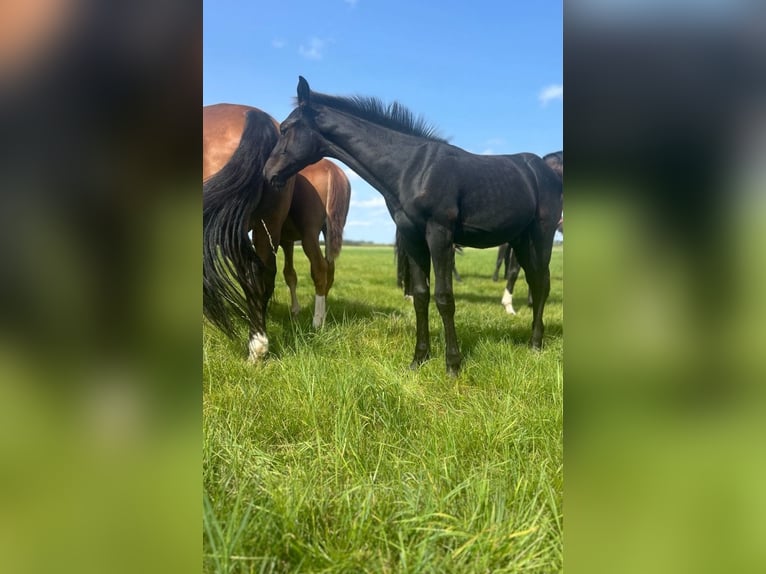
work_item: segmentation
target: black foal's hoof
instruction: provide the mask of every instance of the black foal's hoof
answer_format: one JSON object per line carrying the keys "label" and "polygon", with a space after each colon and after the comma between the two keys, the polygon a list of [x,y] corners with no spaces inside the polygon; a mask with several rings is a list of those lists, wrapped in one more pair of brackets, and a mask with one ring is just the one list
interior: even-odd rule
{"label": "black foal's hoof", "polygon": [[529,344],[527,345],[532,349],[538,351],[542,350],[542,341],[540,341],[530,340]]}
{"label": "black foal's hoof", "polygon": [[429,354],[426,354],[421,357],[417,356],[414,357],[409,367],[411,371],[412,370],[417,370],[425,361],[429,359]]}

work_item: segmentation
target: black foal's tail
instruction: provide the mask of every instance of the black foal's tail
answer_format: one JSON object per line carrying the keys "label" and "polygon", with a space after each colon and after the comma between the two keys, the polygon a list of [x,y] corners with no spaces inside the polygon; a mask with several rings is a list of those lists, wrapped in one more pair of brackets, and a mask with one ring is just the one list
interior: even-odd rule
{"label": "black foal's tail", "polygon": [[234,339],[235,331],[231,317],[232,313],[243,317],[250,322],[261,312],[262,288],[258,279],[264,264],[257,257],[248,233],[251,214],[261,199],[264,183],[262,172],[266,161],[277,141],[278,134],[272,119],[261,111],[252,111],[247,114],[246,123],[238,148],[224,167],[203,184],[203,311],[205,316],[228,336]]}
{"label": "black foal's tail", "polygon": [[397,286],[403,290],[405,297],[412,294],[409,262],[407,254],[404,249],[399,230],[397,228],[395,239],[395,258],[397,266]]}
{"label": "black foal's tail", "polygon": [[563,151],[558,151],[547,154],[542,158],[548,165],[559,177],[559,178],[563,179]]}

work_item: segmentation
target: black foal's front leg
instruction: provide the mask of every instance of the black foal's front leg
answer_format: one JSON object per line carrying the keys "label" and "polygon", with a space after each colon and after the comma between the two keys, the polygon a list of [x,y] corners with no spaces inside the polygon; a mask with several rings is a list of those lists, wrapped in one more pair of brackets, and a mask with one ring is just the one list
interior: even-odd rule
{"label": "black foal's front leg", "polygon": [[430,288],[429,284],[430,272],[430,261],[427,254],[417,258],[407,257],[410,268],[410,284],[416,318],[416,343],[414,355],[410,368],[415,369],[430,357],[430,337],[428,319],[428,310],[430,299]]}
{"label": "black foal's front leg", "polygon": [[443,227],[429,224],[426,237],[432,257],[435,278],[434,295],[437,308],[441,316],[444,328],[445,340],[445,357],[447,372],[454,377],[459,372],[462,359],[459,349],[454,321],[455,305],[452,281],[452,270],[454,266],[454,251],[452,247],[452,234]]}

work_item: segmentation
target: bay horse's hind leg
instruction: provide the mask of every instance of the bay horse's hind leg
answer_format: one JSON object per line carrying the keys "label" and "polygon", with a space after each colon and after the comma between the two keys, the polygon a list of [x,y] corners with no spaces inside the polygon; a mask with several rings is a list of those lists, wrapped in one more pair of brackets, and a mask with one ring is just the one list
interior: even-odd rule
{"label": "bay horse's hind leg", "polygon": [[[332,287],[334,283],[335,269],[335,264],[334,260],[324,257],[327,263],[326,282],[325,295],[329,295],[329,292]],[[326,246],[328,245],[328,240],[327,235],[326,224],[322,226],[322,231],[324,238]],[[326,251],[327,251],[328,247],[326,247]]]}
{"label": "bay horse's hind leg", "polygon": [[278,228],[275,224],[269,225],[260,219],[253,222],[253,243],[258,257],[263,264],[260,269],[260,280],[262,284],[262,293],[261,300],[257,302],[261,307],[258,324],[252,326],[249,344],[249,361],[258,362],[268,354],[269,342],[266,332],[266,321],[268,306],[274,291],[277,270],[276,253],[279,243],[280,237],[281,221]]}
{"label": "bay horse's hind leg", "polygon": [[268,354],[269,346],[269,342],[266,332],[266,314],[269,300],[274,290],[274,278],[276,270],[276,261],[270,261],[268,260],[264,263],[260,256],[257,255],[259,260],[257,278],[258,286],[257,291],[260,295],[259,299],[252,303],[258,307],[258,312],[254,313],[254,317],[253,322],[250,327],[248,346],[248,360],[252,363],[257,363],[261,360]]}
{"label": "bay horse's hind leg", "polygon": [[311,276],[315,286],[315,301],[314,314],[312,323],[314,328],[319,328],[323,327],[326,316],[326,298],[329,287],[328,284],[328,263],[321,250],[318,239],[318,235],[308,234],[302,239],[302,247],[305,254],[310,262]]}
{"label": "bay horse's hind leg", "polygon": [[280,244],[283,250],[284,258],[283,276],[290,292],[291,302],[291,316],[296,317],[300,311],[300,305],[297,296],[297,274],[294,265],[294,242],[285,240]]}
{"label": "bay horse's hind leg", "polygon": [[256,253],[255,265],[254,282],[252,286],[253,298],[248,298],[248,304],[252,307],[252,312],[250,313],[251,321],[249,328],[248,351],[248,361],[252,363],[258,363],[268,353],[269,343],[266,333],[266,328],[265,323],[266,319],[264,303],[268,289],[267,268],[262,259]]}

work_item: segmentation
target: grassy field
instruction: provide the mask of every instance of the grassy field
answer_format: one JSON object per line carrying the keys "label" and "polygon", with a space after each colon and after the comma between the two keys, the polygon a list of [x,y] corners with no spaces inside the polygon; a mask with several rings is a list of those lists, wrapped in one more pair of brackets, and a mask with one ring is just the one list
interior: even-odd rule
{"label": "grassy field", "polygon": [[408,370],[414,347],[414,311],[396,287],[392,247],[345,247],[337,264],[336,283],[328,299],[328,321],[322,332],[312,330],[313,290],[305,258],[296,256],[302,310],[296,322],[289,319],[289,295],[280,274],[268,321],[271,350],[269,360],[255,367],[245,363],[246,327],[239,342],[229,341],[208,325],[204,325],[204,548],[204,572],[450,573],[521,572],[556,572],[562,570],[563,497],[562,384],[563,299],[562,247],[555,247],[551,268],[552,287],[545,313],[546,333],[542,352],[528,349],[532,311],[526,307],[526,283],[520,279],[514,297],[519,315],[507,316],[500,304],[503,285],[491,281],[496,250],[467,250],[455,259],[464,282],[455,284],[457,333],[465,362],[457,379],[446,375],[441,321],[432,299],[430,313],[432,358],[415,371]]}

